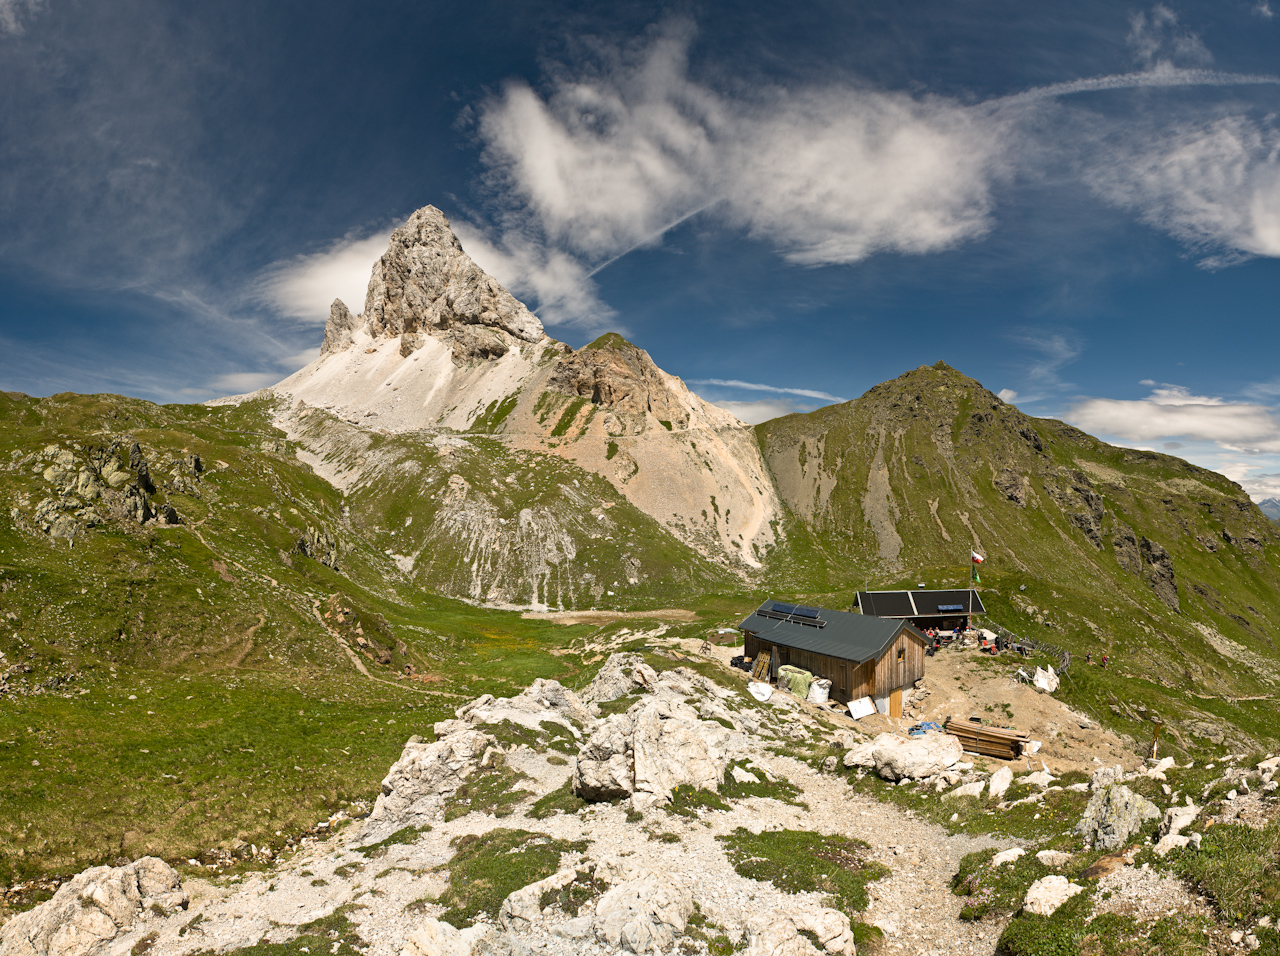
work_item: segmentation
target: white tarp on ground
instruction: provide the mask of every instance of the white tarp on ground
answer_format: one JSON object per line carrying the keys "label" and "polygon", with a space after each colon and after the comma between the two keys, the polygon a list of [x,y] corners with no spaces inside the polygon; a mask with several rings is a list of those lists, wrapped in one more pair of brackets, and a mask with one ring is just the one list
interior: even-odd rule
{"label": "white tarp on ground", "polygon": [[748,692],[756,699],[760,701],[767,701],[772,697],[773,689],[769,684],[753,681],[748,684]]}
{"label": "white tarp on ground", "polygon": [[860,719],[876,712],[876,708],[870,696],[850,701],[848,705],[850,715],[855,719]]}
{"label": "white tarp on ground", "polygon": [[1060,679],[1050,665],[1047,670],[1037,667],[1032,682],[1037,688],[1045,692],[1052,693],[1059,689]]}

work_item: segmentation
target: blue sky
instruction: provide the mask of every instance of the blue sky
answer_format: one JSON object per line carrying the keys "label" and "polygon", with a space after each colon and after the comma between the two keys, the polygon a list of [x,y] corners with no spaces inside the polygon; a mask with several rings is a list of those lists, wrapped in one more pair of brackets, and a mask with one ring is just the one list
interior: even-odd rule
{"label": "blue sky", "polygon": [[753,420],[852,397],[912,367],[944,360],[1034,415],[1055,415],[1116,443],[1169,451],[1232,476],[1258,497],[1280,494],[1280,378],[1276,295],[1280,284],[1280,18],[1267,2],[1026,4],[1022,3],[510,3],[168,3],[157,0],[0,0],[0,387],[28,392],[113,391],[163,401],[194,401],[272,383],[315,356],[332,297],[359,311],[369,270],[391,229],[421,204],[442,207],[474,257],[535,309],[551,334],[578,347],[604,330],[621,330],[701,394]]}

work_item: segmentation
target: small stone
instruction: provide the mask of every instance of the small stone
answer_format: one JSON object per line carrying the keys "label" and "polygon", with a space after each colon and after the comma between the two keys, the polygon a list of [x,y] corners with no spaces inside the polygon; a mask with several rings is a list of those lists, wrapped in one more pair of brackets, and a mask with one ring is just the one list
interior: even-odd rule
{"label": "small stone", "polygon": [[994,855],[991,861],[992,867],[996,867],[1013,862],[1025,855],[1025,851],[1020,847],[1015,847],[1000,852]]}

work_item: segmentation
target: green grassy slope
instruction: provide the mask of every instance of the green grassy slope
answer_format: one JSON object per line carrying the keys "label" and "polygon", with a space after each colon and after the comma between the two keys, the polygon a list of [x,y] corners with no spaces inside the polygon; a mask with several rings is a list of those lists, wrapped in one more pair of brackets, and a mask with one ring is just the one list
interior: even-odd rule
{"label": "green grassy slope", "polygon": [[[597,541],[584,534],[574,570],[608,565],[606,590],[636,555],[642,577],[617,587],[616,602],[670,601],[715,577],[604,485],[560,461],[528,462],[481,443],[454,455],[453,468],[435,470],[439,449],[425,442],[360,433],[362,447],[386,458],[385,480],[338,491],[302,463],[261,402],[229,407],[159,406],[114,396],[62,395],[40,400],[0,393],[0,724],[0,884],[154,851],[175,860],[241,842],[275,846],[357,797],[369,801],[404,741],[479,693],[512,694],[539,675],[573,681],[584,666],[579,656],[547,653],[594,628],[562,627],[437,596],[430,588],[457,571],[462,545],[432,525],[452,473],[488,489],[497,517],[516,523],[521,512],[574,490],[610,516],[607,534],[589,507],[582,513]],[[153,513],[172,507],[180,524],[141,523],[135,505],[144,497]],[[392,555],[422,548],[416,572],[403,572]],[[515,486],[497,480],[493,468],[521,475]]]}

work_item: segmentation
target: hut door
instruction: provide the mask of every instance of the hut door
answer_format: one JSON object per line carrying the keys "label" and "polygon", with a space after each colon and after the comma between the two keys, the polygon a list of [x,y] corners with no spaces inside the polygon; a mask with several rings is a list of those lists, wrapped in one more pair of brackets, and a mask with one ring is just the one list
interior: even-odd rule
{"label": "hut door", "polygon": [[902,687],[894,689],[891,693],[889,699],[889,711],[888,716],[895,718],[901,718],[903,715],[903,698]]}

